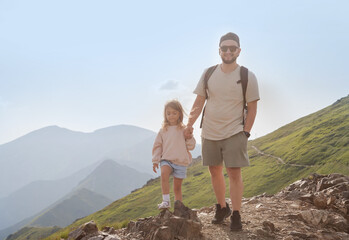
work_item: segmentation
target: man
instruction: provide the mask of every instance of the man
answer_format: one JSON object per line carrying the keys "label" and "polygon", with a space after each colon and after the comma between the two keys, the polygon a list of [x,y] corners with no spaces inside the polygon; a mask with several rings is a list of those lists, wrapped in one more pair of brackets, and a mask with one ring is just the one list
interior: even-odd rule
{"label": "man", "polygon": [[[193,125],[201,113],[204,105],[207,99],[206,107],[204,111],[202,133],[202,151],[203,165],[208,166],[211,176],[211,181],[217,201],[215,215],[211,223],[217,224],[222,223],[225,219],[231,215],[231,222],[230,227],[232,231],[237,231],[242,229],[240,211],[243,192],[243,185],[241,173],[241,167],[249,166],[249,161],[247,153],[247,141],[256,116],[259,93],[256,77],[252,72],[248,71],[248,83],[246,92],[247,112],[245,118],[243,112],[243,93],[240,79],[240,67],[236,61],[241,51],[239,37],[233,33],[228,33],[220,38],[219,53],[223,62],[217,66],[210,77],[206,89],[204,81],[206,70],[203,74],[194,92],[197,96],[192,108],[185,131],[186,138],[191,136],[193,132]],[[223,160],[229,177],[230,195],[233,211],[232,215],[229,205],[225,200],[225,182],[223,172]]]}

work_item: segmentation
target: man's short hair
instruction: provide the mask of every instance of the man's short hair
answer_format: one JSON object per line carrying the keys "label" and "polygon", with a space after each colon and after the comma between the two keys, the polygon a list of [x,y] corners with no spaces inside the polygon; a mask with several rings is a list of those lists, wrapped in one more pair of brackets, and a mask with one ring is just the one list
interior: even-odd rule
{"label": "man's short hair", "polygon": [[240,41],[238,35],[234,33],[230,32],[226,33],[228,34],[223,35],[220,39],[219,47],[223,41],[228,40],[233,40],[237,42],[239,47],[240,47]]}

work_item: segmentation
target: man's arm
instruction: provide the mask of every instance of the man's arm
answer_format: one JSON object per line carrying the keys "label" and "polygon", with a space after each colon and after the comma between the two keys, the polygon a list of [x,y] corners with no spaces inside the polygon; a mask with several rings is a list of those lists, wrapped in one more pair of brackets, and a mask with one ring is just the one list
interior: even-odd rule
{"label": "man's arm", "polygon": [[190,112],[187,126],[185,130],[185,136],[188,137],[193,133],[193,127],[192,127],[197,119],[200,115],[204,106],[206,98],[203,96],[197,95],[197,96],[192,107],[191,112]]}
{"label": "man's arm", "polygon": [[251,130],[254,123],[257,111],[257,102],[259,100],[254,101],[247,103],[247,114],[245,122],[244,128],[243,130],[249,133],[250,133]]}

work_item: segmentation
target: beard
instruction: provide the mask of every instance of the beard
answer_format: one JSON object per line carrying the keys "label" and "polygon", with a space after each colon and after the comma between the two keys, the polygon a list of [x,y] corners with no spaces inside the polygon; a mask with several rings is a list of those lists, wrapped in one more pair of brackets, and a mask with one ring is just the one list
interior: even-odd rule
{"label": "beard", "polygon": [[234,57],[230,60],[226,60],[222,57],[221,56],[223,63],[227,64],[231,64],[235,62],[237,58],[238,57]]}

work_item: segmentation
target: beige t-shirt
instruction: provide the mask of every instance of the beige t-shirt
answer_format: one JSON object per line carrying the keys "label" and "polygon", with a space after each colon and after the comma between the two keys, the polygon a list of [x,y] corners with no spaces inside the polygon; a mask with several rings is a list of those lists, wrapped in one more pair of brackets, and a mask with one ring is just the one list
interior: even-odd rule
{"label": "beige t-shirt", "polygon": [[[240,79],[240,65],[231,73],[223,73],[219,64],[208,81],[208,97],[204,117],[201,136],[206,139],[213,140],[220,140],[225,139],[242,131],[243,131],[243,95],[241,83],[237,83]],[[248,83],[246,93],[246,101],[251,102],[260,99],[259,94],[257,80],[254,74],[250,71],[248,71]],[[202,75],[200,80],[198,83],[194,93],[205,97],[204,78],[207,68]]]}

